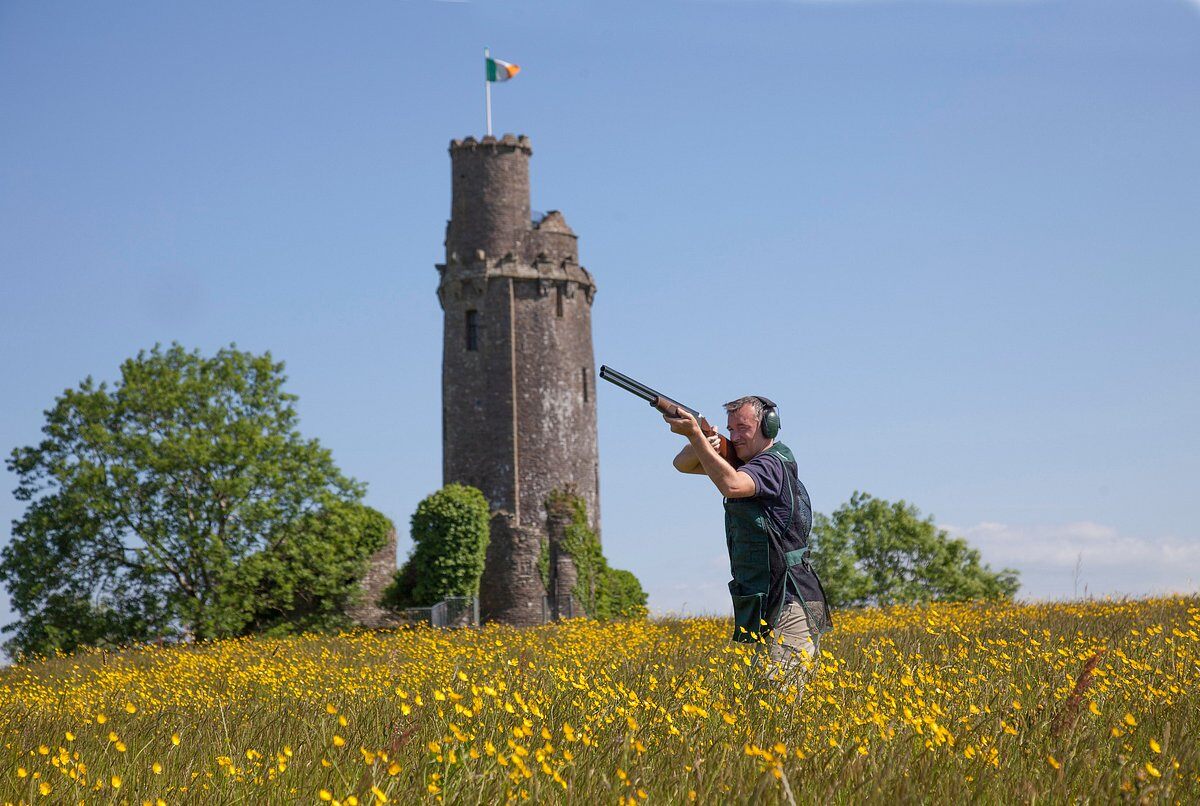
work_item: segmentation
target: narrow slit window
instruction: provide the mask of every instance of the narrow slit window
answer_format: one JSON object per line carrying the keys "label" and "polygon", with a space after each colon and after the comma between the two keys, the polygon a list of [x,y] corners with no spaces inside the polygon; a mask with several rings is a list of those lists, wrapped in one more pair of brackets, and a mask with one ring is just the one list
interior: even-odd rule
{"label": "narrow slit window", "polygon": [[556,285],[556,311],[557,317],[562,318],[564,315],[564,291],[562,285]]}
{"label": "narrow slit window", "polygon": [[466,313],[466,349],[469,351],[478,351],[479,328],[478,323],[478,312],[474,310],[468,310]]}
{"label": "narrow slit window", "polygon": [[589,402],[589,375],[587,367],[581,367],[581,374],[583,397],[584,402]]}

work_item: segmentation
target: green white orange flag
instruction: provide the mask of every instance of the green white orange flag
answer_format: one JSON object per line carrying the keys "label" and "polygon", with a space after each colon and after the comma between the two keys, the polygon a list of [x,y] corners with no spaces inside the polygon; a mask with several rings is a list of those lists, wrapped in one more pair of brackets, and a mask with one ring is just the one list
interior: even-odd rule
{"label": "green white orange flag", "polygon": [[487,81],[492,82],[503,82],[515,77],[520,70],[520,66],[496,59],[490,57],[486,59],[486,71]]}
{"label": "green white orange flag", "polygon": [[520,69],[518,65],[492,58],[489,49],[485,47],[484,51],[486,67],[485,94],[486,102],[486,132],[490,137],[492,133],[491,106],[491,83],[507,81],[516,76]]}

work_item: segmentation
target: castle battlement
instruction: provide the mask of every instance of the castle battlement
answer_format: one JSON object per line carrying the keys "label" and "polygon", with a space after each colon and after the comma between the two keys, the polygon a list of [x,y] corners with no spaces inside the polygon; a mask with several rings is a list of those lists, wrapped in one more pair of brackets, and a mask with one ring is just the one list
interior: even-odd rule
{"label": "castle battlement", "polygon": [[437,294],[444,310],[449,300],[459,302],[483,297],[488,281],[507,278],[517,283],[533,283],[536,287],[536,295],[540,298],[548,297],[553,290],[570,299],[580,292],[588,304],[592,303],[596,290],[596,285],[591,273],[577,263],[566,260],[537,260],[532,264],[522,263],[509,254],[500,259],[477,261],[466,264],[455,262],[436,265],[440,278]]}
{"label": "castle battlement", "polygon": [[509,132],[498,138],[490,135],[477,139],[471,136],[461,139],[455,139],[451,141],[450,146],[451,153],[464,150],[482,150],[486,149],[499,150],[513,150],[520,149],[528,155],[532,155],[531,141],[526,135],[515,136]]}
{"label": "castle battlement", "polygon": [[561,212],[556,210],[551,210],[540,219],[531,222],[533,229],[545,233],[559,235],[566,235],[573,238],[577,238],[571,227],[567,224],[565,218]]}
{"label": "castle battlement", "polygon": [[445,263],[434,264],[443,279],[483,276],[492,277],[512,277],[518,279],[556,279],[594,286],[594,279],[587,270],[571,257],[562,258],[544,253],[538,253],[531,261],[522,259],[510,252],[500,257],[490,256],[478,249],[468,260],[462,259],[457,252],[449,253]]}

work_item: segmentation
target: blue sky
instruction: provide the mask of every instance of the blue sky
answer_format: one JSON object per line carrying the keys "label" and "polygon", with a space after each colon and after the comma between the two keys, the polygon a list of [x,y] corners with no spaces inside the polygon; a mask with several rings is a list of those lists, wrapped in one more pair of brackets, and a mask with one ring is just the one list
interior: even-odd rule
{"label": "blue sky", "polygon": [[[775,398],[816,508],[829,513],[857,490],[912,502],[979,546],[990,563],[1022,570],[1025,597],[1198,590],[1200,539],[1193,503],[1200,474],[1200,278],[1200,5],[1182,0],[892,0],[843,2],[467,3],[391,1],[345,3],[6,3],[0,6],[0,450],[33,443],[53,398],[88,375],[111,380],[121,360],[161,341],[212,351],[229,342],[285,360],[306,435],[320,438],[346,472],[370,484],[367,501],[395,519],[403,538],[417,500],[440,486],[440,311],[434,293],[449,200],[449,139],[483,132],[482,46],[524,69],[494,92],[494,127],[532,137],[533,208],[563,210],[599,287],[593,310],[596,358],[716,416],[722,401],[750,392]],[[605,384],[599,393],[603,539],[611,561],[641,577],[656,611],[725,612],[727,568],[716,489],[669,469],[678,442],[645,405]],[[23,510],[7,491],[0,498],[0,541]]]}

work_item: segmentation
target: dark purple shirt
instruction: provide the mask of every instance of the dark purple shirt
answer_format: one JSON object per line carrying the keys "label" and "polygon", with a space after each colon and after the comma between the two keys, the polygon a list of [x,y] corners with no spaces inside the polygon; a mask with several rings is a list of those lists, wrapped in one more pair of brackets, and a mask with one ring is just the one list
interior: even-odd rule
{"label": "dark purple shirt", "polygon": [[790,513],[790,501],[784,464],[779,456],[763,451],[737,469],[746,473],[754,480],[756,487],[755,497],[770,516],[777,530],[781,530],[788,521]]}

